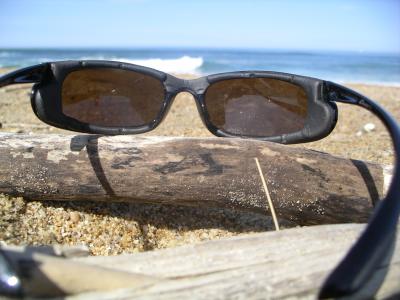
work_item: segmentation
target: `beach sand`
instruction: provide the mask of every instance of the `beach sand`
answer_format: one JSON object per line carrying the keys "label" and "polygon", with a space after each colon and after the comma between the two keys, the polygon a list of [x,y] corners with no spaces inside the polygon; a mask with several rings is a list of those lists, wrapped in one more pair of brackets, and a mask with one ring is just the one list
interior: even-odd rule
{"label": "beach sand", "polygon": [[[37,245],[48,244],[87,245],[93,255],[111,255],[163,248],[245,233],[269,230],[272,226],[268,216],[218,209],[200,209],[183,207],[152,205],[117,203],[26,201],[20,198],[12,198],[0,195],[0,240],[10,244],[26,244]],[[366,110],[354,106],[339,104],[339,118],[337,126],[331,135],[323,140],[307,144],[295,145],[290,147],[305,147],[341,156],[387,164],[392,164],[393,152],[388,134],[379,120]],[[29,95],[30,89],[29,85],[15,85],[0,89],[0,113],[1,131],[31,133],[72,133],[45,125],[35,117],[30,106]],[[190,136],[212,136],[203,125],[198,114],[194,100],[189,93],[181,93],[177,98],[164,122],[152,132],[145,135]],[[389,111],[400,121],[400,87],[357,84],[348,84],[348,86],[377,101]],[[375,129],[368,133],[364,128],[367,123],[375,124]]]}

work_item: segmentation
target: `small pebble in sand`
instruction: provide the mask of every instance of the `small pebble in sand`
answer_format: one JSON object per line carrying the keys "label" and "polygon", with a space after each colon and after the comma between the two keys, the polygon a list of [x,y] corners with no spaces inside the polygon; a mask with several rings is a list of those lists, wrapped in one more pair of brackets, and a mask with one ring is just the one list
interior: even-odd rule
{"label": "small pebble in sand", "polygon": [[149,230],[149,227],[147,225],[143,225],[142,228],[142,230],[144,234],[148,234]]}
{"label": "small pebble in sand", "polygon": [[71,212],[70,216],[70,220],[74,223],[76,223],[80,221],[80,216],[78,212]]}
{"label": "small pebble in sand", "polygon": [[363,130],[366,132],[370,132],[374,131],[376,127],[375,124],[371,123],[368,123],[363,126]]}
{"label": "small pebble in sand", "polygon": [[357,137],[361,137],[363,133],[362,132],[360,129],[359,131],[357,131],[356,135]]}

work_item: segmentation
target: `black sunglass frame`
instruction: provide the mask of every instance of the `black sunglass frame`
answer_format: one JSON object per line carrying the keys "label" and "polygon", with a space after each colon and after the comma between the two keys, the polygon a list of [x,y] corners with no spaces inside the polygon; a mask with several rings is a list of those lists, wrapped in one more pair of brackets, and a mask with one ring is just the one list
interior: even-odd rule
{"label": "black sunglass frame", "polygon": [[[45,63],[15,71],[0,78],[0,88],[9,84],[24,83],[35,83],[32,92],[31,102],[36,115],[43,121],[56,127],[89,133],[114,134],[132,134],[145,132],[155,128],[162,120],[166,113],[172,100],[179,92],[186,91],[194,95],[200,113],[205,124],[209,130],[217,136],[235,137],[220,130],[210,127],[204,107],[203,95],[209,85],[220,80],[239,78],[253,78],[258,77],[278,79],[299,85],[304,88],[308,96],[308,104],[318,109],[313,111],[312,122],[307,121],[307,132],[300,132],[276,137],[260,138],[256,139],[284,143],[297,143],[321,139],[329,134],[334,128],[337,118],[337,109],[336,102],[358,105],[370,111],[380,118],[388,130],[392,139],[395,152],[395,165],[393,179],[389,187],[386,197],[378,203],[366,228],[347,254],[327,278],[320,291],[319,298],[369,299],[373,297],[383,282],[394,249],[397,226],[400,213],[400,189],[397,185],[400,181],[400,128],[394,119],[382,108],[378,104],[364,96],[352,90],[332,82],[313,78],[283,73],[258,71],[235,72],[212,75],[192,80],[183,80],[162,72],[145,67],[116,62],[100,61],[66,61],[62,62]],[[58,115],[54,108],[54,102],[60,102],[62,80],[69,72],[86,68],[108,68],[129,70],[152,76],[162,81],[166,92],[166,96],[163,109],[155,122],[143,128],[111,128],[88,125]],[[11,286],[10,290],[4,289],[0,291],[18,294],[23,291],[17,290],[13,291]],[[3,268],[12,273],[10,265]],[[1,263],[7,265],[6,259]],[[15,289],[22,288],[18,285]]]}
{"label": "black sunglass frame", "polygon": [[[166,73],[146,67],[130,64],[111,61],[61,61],[59,62],[46,63],[17,71],[8,75],[8,81],[23,82],[30,79],[36,83],[33,88],[31,98],[32,108],[39,119],[48,124],[59,128],[86,133],[112,135],[145,133],[155,129],[163,120],[167,114],[177,94],[181,92],[188,92],[192,94],[196,101],[197,108],[203,123],[212,134],[223,137],[255,138],[259,140],[289,144],[309,142],[318,140],[330,134],[336,124],[337,118],[337,108],[334,102],[323,99],[324,82],[318,79],[302,76],[277,72],[261,71],[246,71],[215,74],[191,80],[180,79]],[[245,79],[247,78],[266,78],[279,80],[291,83],[304,89],[307,95],[307,115],[304,128],[300,131],[274,136],[268,136],[264,137],[232,134],[216,127],[210,120],[205,99],[207,89],[216,82],[232,79]],[[164,88],[164,97],[162,106],[156,118],[150,123],[135,127],[115,127],[101,126],[85,123],[63,114],[62,109],[62,86],[65,79],[71,72],[88,69],[108,69],[106,68],[124,70],[147,75],[156,79],[162,83]],[[3,78],[6,83],[7,78]]]}

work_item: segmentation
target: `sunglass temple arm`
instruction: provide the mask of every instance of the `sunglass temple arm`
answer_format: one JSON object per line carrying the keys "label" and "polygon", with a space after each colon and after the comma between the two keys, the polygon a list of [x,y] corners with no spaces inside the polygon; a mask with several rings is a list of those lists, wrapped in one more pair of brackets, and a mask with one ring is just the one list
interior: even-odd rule
{"label": "sunglass temple arm", "polygon": [[[5,253],[0,246],[0,295],[4,295],[14,297],[19,297],[23,295],[23,291],[20,279],[18,273],[16,269],[8,259]],[[41,81],[44,73],[49,64],[45,63],[17,70],[0,77],[0,88],[8,85],[22,83],[36,83]]]}
{"label": "sunglass temple arm", "polygon": [[49,65],[48,63],[43,63],[14,71],[7,74],[3,76],[0,76],[0,88],[9,85],[13,84],[26,83],[36,83],[41,81],[45,72]]}
{"label": "sunglass temple arm", "polygon": [[399,169],[400,167],[400,128],[394,119],[379,105],[373,101],[354,91],[347,88],[331,82],[325,82],[326,91],[330,101],[359,105],[367,109],[376,115],[384,124],[388,130],[392,138],[395,152],[395,162],[394,175],[389,189],[385,198],[379,202],[367,226],[359,238],[339,264],[330,274],[323,285],[318,298],[335,298],[368,299],[373,298],[380,287],[388,270],[388,266],[394,250],[397,225],[400,212],[400,190],[398,186],[400,179]]}

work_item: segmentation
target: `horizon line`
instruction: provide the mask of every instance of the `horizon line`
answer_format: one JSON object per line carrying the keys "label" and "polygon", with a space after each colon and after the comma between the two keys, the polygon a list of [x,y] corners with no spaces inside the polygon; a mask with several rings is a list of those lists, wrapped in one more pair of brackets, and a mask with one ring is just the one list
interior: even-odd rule
{"label": "horizon line", "polygon": [[0,50],[203,50],[224,51],[228,50],[233,51],[244,51],[267,52],[282,52],[319,53],[347,53],[380,54],[387,54],[400,55],[400,51],[366,50],[322,49],[293,48],[275,48],[253,47],[233,47],[225,46],[227,47],[193,46],[115,46],[112,47],[108,46],[87,46],[83,47],[79,46],[66,46],[62,47],[54,46],[48,46],[40,47],[36,46],[32,47],[18,46],[0,46]]}

